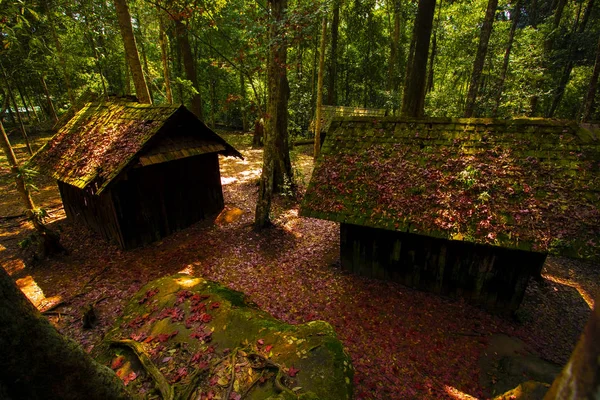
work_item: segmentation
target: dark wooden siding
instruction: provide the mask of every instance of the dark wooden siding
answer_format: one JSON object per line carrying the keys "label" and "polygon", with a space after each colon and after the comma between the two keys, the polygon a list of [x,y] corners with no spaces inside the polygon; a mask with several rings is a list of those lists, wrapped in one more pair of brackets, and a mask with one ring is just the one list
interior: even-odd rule
{"label": "dark wooden siding", "polygon": [[546,258],[545,254],[449,240],[347,224],[341,224],[341,262],[344,269],[361,275],[398,282],[411,287],[444,295],[463,298],[474,304],[480,305],[493,312],[508,313],[516,310],[522,301],[529,278],[540,274]]}
{"label": "dark wooden siding", "polygon": [[130,170],[112,189],[116,212],[123,236],[124,248],[134,248],[160,239],[176,231],[183,229],[208,216],[220,212],[224,205],[219,172],[218,155],[213,153],[158,164]]}
{"label": "dark wooden siding", "polygon": [[99,195],[93,195],[86,190],[58,181],[58,185],[66,214],[68,219],[86,225],[109,241],[123,247],[124,243],[116,216],[114,205],[112,199],[112,192],[108,190]]}

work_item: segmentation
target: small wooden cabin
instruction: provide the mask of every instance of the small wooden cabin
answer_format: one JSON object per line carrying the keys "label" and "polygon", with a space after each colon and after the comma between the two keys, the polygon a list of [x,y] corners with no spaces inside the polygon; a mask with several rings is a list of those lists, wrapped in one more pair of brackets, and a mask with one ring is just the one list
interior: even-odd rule
{"label": "small wooden cabin", "polygon": [[352,117],[333,120],[301,207],[301,215],[339,222],[341,235],[341,264],[344,269],[366,276],[396,281],[415,288],[466,299],[494,311],[509,312],[517,309],[522,300],[529,278],[540,274],[548,252],[584,257],[597,257],[600,253],[600,154],[598,127],[579,125],[573,122],[532,119],[502,120],[478,119],[438,119],[362,118]]}
{"label": "small wooden cabin", "polygon": [[57,179],[67,218],[84,224],[124,249],[129,249],[153,242],[211,215],[219,213],[224,207],[220,176],[218,154],[242,158],[241,154],[226,142],[183,106],[157,106],[121,101],[110,102],[88,103],[44,146],[29,161],[29,167]]}

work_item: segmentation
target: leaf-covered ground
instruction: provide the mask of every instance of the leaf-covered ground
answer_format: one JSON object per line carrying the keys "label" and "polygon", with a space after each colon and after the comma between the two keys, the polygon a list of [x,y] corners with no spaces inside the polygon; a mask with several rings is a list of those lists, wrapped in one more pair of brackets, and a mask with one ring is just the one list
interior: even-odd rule
{"label": "leaf-covered ground", "polygon": [[[594,264],[554,258],[546,263],[543,281],[531,283],[518,315],[519,322],[494,316],[464,303],[413,290],[400,285],[353,276],[343,272],[339,265],[339,227],[336,223],[298,217],[298,198],[277,196],[272,214],[276,227],[257,233],[252,226],[262,152],[248,147],[252,136],[228,133],[224,137],[244,154],[246,160],[220,159],[226,210],[216,221],[204,221],[150,246],[126,252],[106,243],[98,235],[64,220],[56,188],[49,179],[38,178],[39,193],[34,196],[40,204],[50,209],[51,227],[61,230],[63,242],[70,255],[38,262],[35,267],[25,268],[17,244],[30,230],[21,218],[3,218],[19,214],[18,199],[11,182],[5,160],[0,158],[0,261],[41,310],[53,309],[47,315],[62,333],[76,340],[89,351],[96,346],[122,310],[127,300],[144,284],[155,278],[182,271],[205,277],[245,293],[262,308],[286,322],[297,323],[320,319],[330,322],[351,354],[355,369],[355,394],[357,399],[486,398],[485,389],[480,382],[478,360],[491,334],[500,332],[519,337],[545,358],[561,364],[566,361],[588,316],[593,297],[599,294],[600,273]],[[301,192],[311,176],[312,162],[309,146],[294,151],[293,157]],[[93,329],[83,330],[81,321],[82,309],[94,303],[99,322]],[[23,146],[17,146],[18,153],[24,158]],[[39,138],[35,148],[44,140]]]}

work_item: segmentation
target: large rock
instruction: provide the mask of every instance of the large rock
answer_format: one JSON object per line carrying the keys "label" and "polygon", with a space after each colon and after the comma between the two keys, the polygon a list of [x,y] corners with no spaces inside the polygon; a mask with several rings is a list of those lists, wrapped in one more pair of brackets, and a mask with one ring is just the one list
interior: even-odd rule
{"label": "large rock", "polygon": [[329,324],[320,320],[301,325],[292,325],[281,322],[245,300],[244,295],[203,279],[186,275],[175,275],[154,281],[142,288],[127,305],[123,315],[108,333],[96,354],[99,360],[111,366],[124,381],[132,393],[151,398],[176,399],[293,399],[351,399],[353,371],[349,357]]}

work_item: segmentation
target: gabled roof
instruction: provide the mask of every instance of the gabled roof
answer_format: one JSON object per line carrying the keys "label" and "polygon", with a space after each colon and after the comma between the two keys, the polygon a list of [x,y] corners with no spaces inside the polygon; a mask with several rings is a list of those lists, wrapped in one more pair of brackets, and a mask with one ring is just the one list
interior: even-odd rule
{"label": "gabled roof", "polygon": [[534,119],[501,120],[481,119],[424,119],[374,118],[338,118],[332,123],[301,207],[301,215],[365,226],[535,251],[561,250],[582,255],[598,255],[600,246],[600,128],[571,122]]}
{"label": "gabled roof", "polygon": [[82,189],[90,185],[98,195],[126,168],[135,164],[147,165],[204,153],[213,152],[242,158],[241,154],[205,125],[183,106],[157,106],[121,101],[89,103],[80,110],[58,131],[56,135],[37,152],[28,163],[28,167],[51,176],[61,181]]}

